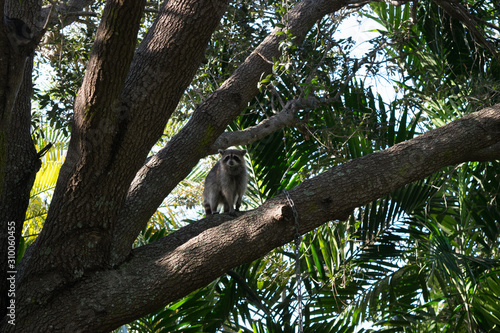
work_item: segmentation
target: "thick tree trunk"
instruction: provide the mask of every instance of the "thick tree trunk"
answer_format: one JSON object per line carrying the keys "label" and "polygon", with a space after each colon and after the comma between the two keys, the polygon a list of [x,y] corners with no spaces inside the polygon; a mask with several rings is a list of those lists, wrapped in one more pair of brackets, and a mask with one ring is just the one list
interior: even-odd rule
{"label": "thick tree trunk", "polygon": [[1,273],[0,288],[2,297],[0,299],[0,317],[4,317],[8,302],[13,298],[8,296],[11,287],[7,280],[8,277],[12,277],[16,270],[15,265],[17,249],[22,232],[24,220],[30,197],[30,191],[33,185],[36,174],[40,167],[41,163],[34,146],[30,133],[31,117],[31,93],[32,87],[31,83],[32,57],[29,57],[24,76],[24,81],[19,91],[19,96],[16,100],[6,134],[9,139],[7,143],[5,176],[3,184],[2,196],[0,202],[0,251],[1,255],[0,260]]}
{"label": "thick tree trunk", "polygon": [[2,319],[13,296],[11,284],[7,279],[12,277],[15,271],[16,250],[22,233],[23,224],[30,197],[30,191],[37,172],[40,167],[40,162],[31,138],[31,95],[32,91],[31,80],[34,45],[16,45],[9,37],[9,33],[4,26],[4,15],[22,17],[33,26],[34,18],[38,13],[38,8],[32,0],[28,0],[20,4],[0,1],[0,65],[0,254],[0,315]]}
{"label": "thick tree trunk", "polygon": [[[227,1],[210,1],[186,0],[166,2],[158,18],[132,60],[143,2],[127,1],[108,2],[96,38],[96,44],[90,57],[85,78],[75,103],[75,118],[72,136],[66,160],[62,168],[46,221],[42,232],[23,261],[23,269],[18,276],[19,286],[17,294],[29,314],[29,308],[43,307],[54,292],[62,292],[66,286],[93,272],[110,268],[109,254],[118,211],[122,207],[130,183],[152,146],[160,137],[170,114],[174,111],[178,101],[194,75],[203,57],[205,48],[227,5]],[[190,45],[189,52],[178,45]]]}
{"label": "thick tree trunk", "polygon": [[[20,46],[12,43],[4,29],[3,20],[4,15],[21,19],[26,22],[36,36],[41,37],[38,32],[42,28],[49,10],[44,11],[45,15],[40,15],[41,9],[37,0],[19,1],[0,1],[0,17],[1,21],[0,38],[0,100],[0,251],[1,255],[0,260],[0,318],[4,318],[7,308],[13,298],[11,278],[17,268],[12,266],[15,262],[17,253],[11,249],[17,249],[22,232],[26,212],[29,202],[31,189],[41,163],[31,137],[31,103],[32,87],[33,51],[36,45],[32,44]],[[71,2],[76,6],[75,1]],[[63,8],[59,9],[64,12]]]}

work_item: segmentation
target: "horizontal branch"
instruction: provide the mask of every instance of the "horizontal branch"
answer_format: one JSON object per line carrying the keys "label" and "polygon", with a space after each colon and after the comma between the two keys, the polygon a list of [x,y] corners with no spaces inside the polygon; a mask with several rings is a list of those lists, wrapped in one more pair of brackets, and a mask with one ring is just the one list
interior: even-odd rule
{"label": "horizontal branch", "polygon": [[[102,272],[77,284],[70,292],[57,295],[50,307],[41,307],[36,315],[42,317],[56,310],[57,304],[65,298],[74,298],[75,309],[71,313],[58,310],[62,322],[70,322],[87,332],[104,332],[144,315],[205,285],[236,266],[257,259],[275,248],[293,240],[295,231],[292,211],[284,195],[279,195],[256,209],[233,219],[226,215],[220,215],[194,222],[158,241],[134,250],[129,260],[116,269]],[[428,132],[416,138],[396,145],[384,151],[377,152],[345,163],[302,183],[290,191],[298,216],[300,233],[305,233],[331,220],[344,219],[352,209],[377,199],[408,183],[424,178],[444,167],[473,159],[475,151],[484,151],[492,147],[498,148],[500,141],[500,103],[480,112],[469,115],[440,128]],[[85,302],[81,302],[82,295],[89,295]]]}

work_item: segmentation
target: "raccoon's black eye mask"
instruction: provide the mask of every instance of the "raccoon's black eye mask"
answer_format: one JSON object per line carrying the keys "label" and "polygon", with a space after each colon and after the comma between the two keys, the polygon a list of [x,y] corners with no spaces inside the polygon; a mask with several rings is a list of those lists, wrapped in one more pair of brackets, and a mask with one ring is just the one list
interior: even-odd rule
{"label": "raccoon's black eye mask", "polygon": [[[235,156],[232,157],[238,164],[241,161],[239,157]],[[231,157],[231,156],[227,156],[224,158],[224,162],[228,162]]]}

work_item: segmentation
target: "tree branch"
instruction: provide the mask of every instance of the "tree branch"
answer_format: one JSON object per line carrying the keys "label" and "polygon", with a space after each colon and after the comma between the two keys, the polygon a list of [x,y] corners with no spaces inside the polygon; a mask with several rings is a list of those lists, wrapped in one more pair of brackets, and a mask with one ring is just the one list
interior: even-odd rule
{"label": "tree branch", "polygon": [[239,145],[244,145],[252,143],[286,127],[291,127],[301,122],[296,116],[299,110],[307,107],[309,108],[315,105],[316,99],[311,97],[307,99],[297,99],[287,102],[282,111],[275,115],[263,121],[257,125],[250,127],[240,131],[232,132],[225,132],[219,136],[210,149],[209,154],[215,154],[220,149],[226,148],[230,146]]}
{"label": "tree branch", "polygon": [[[38,318],[55,318],[45,323],[54,327],[54,331],[79,327],[84,332],[105,332],[138,318],[205,285],[234,267],[261,257],[273,249],[294,240],[295,231],[293,214],[284,195],[278,195],[255,210],[243,213],[240,217],[233,219],[226,215],[216,216],[193,223],[153,243],[134,250],[129,260],[116,269],[100,272],[79,282],[69,291],[57,294],[48,306],[40,306],[33,315]],[[443,167],[471,160],[474,156],[474,152],[498,146],[500,142],[500,104],[470,115],[385,150],[352,160],[304,182],[290,191],[298,213],[300,234],[305,233],[331,220],[347,218],[352,209],[377,199],[412,181],[425,178]],[[70,312],[60,309],[61,304],[72,304],[76,310]],[[18,330],[23,331],[23,321],[19,321]],[[64,327],[69,322],[73,327]]]}
{"label": "tree branch", "polygon": [[33,27],[33,23],[40,13],[40,7],[38,2],[33,0],[21,1],[0,1],[0,15],[2,22],[2,27],[0,31],[0,92],[0,252],[5,254],[0,260],[0,319],[7,313],[7,306],[12,299],[7,280],[8,272],[14,270],[7,254],[10,247],[17,248],[23,231],[23,225],[30,196],[30,192],[41,164],[36,152],[31,136],[31,108],[33,56],[34,45],[18,45],[8,29],[4,23],[4,15],[14,18],[22,19],[29,27]]}
{"label": "tree branch", "polygon": [[52,10],[51,8],[54,8],[54,13],[57,13],[57,15],[50,15],[54,17],[49,18],[50,25],[55,25],[60,24],[62,28],[71,24],[76,21],[82,16],[95,16],[98,14],[85,11],[82,10],[92,5],[97,0],[71,0],[67,2],[63,2],[51,1],[49,0],[50,4],[42,8],[42,16],[47,17]]}
{"label": "tree branch", "polygon": [[500,56],[494,46],[489,43],[485,36],[484,30],[477,26],[475,17],[463,6],[457,1],[439,0],[433,0],[441,7],[453,18],[458,20],[467,26],[467,27],[478,43],[486,48],[496,59],[500,59]]}
{"label": "tree branch", "polygon": [[478,150],[471,153],[471,160],[483,162],[495,160],[500,160],[500,143],[498,143]]}
{"label": "tree branch", "polygon": [[30,199],[30,192],[41,164],[32,140],[30,128],[31,122],[31,107],[32,85],[31,78],[33,55],[27,62],[18,98],[16,98],[12,115],[6,132],[0,132],[10,139],[5,150],[6,155],[5,162],[6,167],[5,173],[1,179],[3,185],[0,194],[0,253],[4,254],[0,259],[0,319],[6,314],[9,303],[8,289],[7,272],[14,270],[9,264],[7,256],[9,245],[12,245],[12,233],[8,232],[8,227],[15,223],[15,228],[9,230],[15,232],[15,248],[17,248],[22,235],[26,213]]}

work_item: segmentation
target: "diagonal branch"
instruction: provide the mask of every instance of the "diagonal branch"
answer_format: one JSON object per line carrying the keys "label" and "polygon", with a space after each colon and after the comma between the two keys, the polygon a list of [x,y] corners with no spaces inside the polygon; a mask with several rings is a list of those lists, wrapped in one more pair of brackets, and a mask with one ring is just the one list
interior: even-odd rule
{"label": "diagonal branch", "polygon": [[493,55],[498,59],[500,59],[500,55],[495,48],[486,38],[485,33],[477,24],[477,22],[474,16],[470,14],[468,10],[461,4],[457,1],[441,0],[433,0],[441,7],[453,18],[458,20],[467,26],[467,27],[478,43],[486,48]]}

